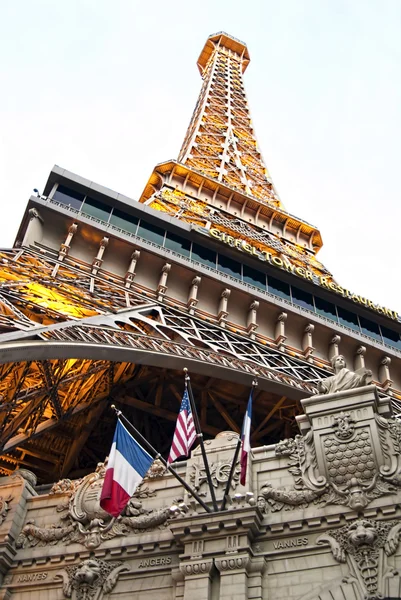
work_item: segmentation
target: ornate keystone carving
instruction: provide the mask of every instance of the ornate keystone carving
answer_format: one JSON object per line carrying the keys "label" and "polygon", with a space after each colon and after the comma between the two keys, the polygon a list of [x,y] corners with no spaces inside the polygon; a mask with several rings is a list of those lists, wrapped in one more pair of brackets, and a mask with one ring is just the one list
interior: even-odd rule
{"label": "ornate keystone carving", "polygon": [[365,600],[379,600],[383,591],[383,560],[380,555],[384,552],[388,556],[394,554],[398,548],[401,525],[398,521],[390,521],[384,522],[367,519],[358,519],[339,529],[331,530],[317,538],[317,544],[329,544],[334,558],[338,562],[348,564],[350,571],[356,573],[360,584],[365,594]]}
{"label": "ornate keystone carving", "polygon": [[342,412],[333,418],[333,422],[332,426],[335,431],[336,437],[342,440],[349,439],[353,435],[355,427],[355,422],[353,418],[347,413]]}
{"label": "ornate keystone carving", "polygon": [[75,566],[67,567],[66,572],[61,574],[63,581],[63,592],[66,598],[73,598],[73,600],[100,600],[104,594],[109,594],[114,588],[121,572],[130,570],[128,566],[124,566],[122,562],[107,562],[94,558],[90,558]]}
{"label": "ornate keystone carving", "polygon": [[336,355],[330,360],[335,373],[334,375],[325,379],[318,381],[318,389],[320,393],[327,394],[346,390],[364,386],[372,382],[372,372],[369,370],[361,369],[359,373],[350,371],[346,367],[346,363],[344,357],[341,355]]}

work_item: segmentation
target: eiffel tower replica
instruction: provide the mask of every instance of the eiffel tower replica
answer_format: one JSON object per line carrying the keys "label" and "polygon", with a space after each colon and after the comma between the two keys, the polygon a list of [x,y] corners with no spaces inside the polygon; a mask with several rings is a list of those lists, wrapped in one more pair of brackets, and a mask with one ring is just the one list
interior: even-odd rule
{"label": "eiffel tower replica", "polygon": [[297,433],[294,417],[301,412],[300,399],[316,394],[318,380],[332,374],[331,358],[342,353],[350,369],[370,368],[381,395],[390,395],[397,410],[401,408],[401,326],[398,314],[342,287],[316,257],[323,243],[319,229],[286,211],[270,178],[256,140],[242,78],[251,58],[245,44],[231,36],[221,32],[208,38],[197,62],[203,85],[178,159],[156,165],[138,202],[57,166],[52,169],[42,195],[31,195],[13,248],[0,251],[0,395],[0,474],[8,475],[18,468],[32,469],[43,484],[65,477],[76,478],[89,473],[107,454],[116,421],[109,404],[116,403],[163,455],[168,453],[183,392],[183,368],[188,367],[204,434],[212,438],[222,430],[240,430],[252,379],[259,379],[254,401],[252,445],[270,444]]}

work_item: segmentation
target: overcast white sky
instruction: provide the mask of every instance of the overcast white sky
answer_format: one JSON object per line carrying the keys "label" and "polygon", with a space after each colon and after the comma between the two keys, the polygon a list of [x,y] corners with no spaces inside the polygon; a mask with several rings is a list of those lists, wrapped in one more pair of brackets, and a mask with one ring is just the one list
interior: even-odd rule
{"label": "overcast white sky", "polygon": [[271,176],[287,210],[319,227],[325,244],[318,256],[343,286],[401,313],[400,283],[400,252],[401,38],[401,0],[204,0],[200,2],[183,1],[91,0],[2,0],[0,7],[0,117],[0,173],[3,216],[0,223],[0,247],[11,246],[32,188],[42,189],[54,163],[133,198],[138,198],[155,164],[177,156],[201,86],[196,60],[208,35],[223,30],[246,42],[252,58],[244,79],[256,133]]}

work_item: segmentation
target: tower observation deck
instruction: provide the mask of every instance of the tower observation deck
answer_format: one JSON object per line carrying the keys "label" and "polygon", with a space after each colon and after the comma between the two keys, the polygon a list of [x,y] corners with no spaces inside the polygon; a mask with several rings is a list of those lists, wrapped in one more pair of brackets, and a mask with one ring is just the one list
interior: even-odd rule
{"label": "tower observation deck", "polygon": [[52,169],[42,195],[30,197],[13,248],[0,250],[0,474],[9,475],[18,467],[34,470],[41,483],[82,476],[92,471],[108,452],[116,420],[109,404],[117,403],[164,455],[168,453],[183,391],[183,367],[188,367],[204,434],[211,437],[224,430],[240,431],[251,382],[257,376],[259,383],[254,399],[252,445],[270,444],[296,433],[295,418],[302,411],[300,400],[316,393],[317,382],[332,373],[331,358],[341,352],[351,369],[369,368],[382,398],[390,394],[394,407],[401,407],[401,322],[397,313],[343,287],[316,257],[323,243],[318,228],[288,212],[278,196],[257,144],[242,78],[250,60],[247,45],[224,33],[209,36],[197,62],[204,83],[178,158],[155,165],[138,202],[57,166]]}

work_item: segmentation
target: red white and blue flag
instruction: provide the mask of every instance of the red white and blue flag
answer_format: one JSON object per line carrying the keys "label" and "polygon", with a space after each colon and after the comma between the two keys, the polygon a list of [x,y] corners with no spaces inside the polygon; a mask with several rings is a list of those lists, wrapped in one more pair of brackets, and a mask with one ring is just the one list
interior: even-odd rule
{"label": "red white and blue flag", "polygon": [[108,462],[100,500],[100,506],[107,512],[114,517],[119,516],[145,475],[154,460],[138,443],[131,435],[119,419],[118,419]]}
{"label": "red white and blue flag", "polygon": [[167,462],[170,464],[178,458],[182,456],[188,456],[190,450],[196,439],[196,433],[188,394],[187,387],[185,389],[177,421],[172,444]]}
{"label": "red white and blue flag", "polygon": [[244,419],[241,436],[241,457],[240,462],[241,466],[240,477],[240,481],[241,485],[245,485],[246,481],[247,468],[248,460],[248,456],[251,450],[250,439],[251,426],[252,414],[252,404],[253,388],[250,393],[247,409]]}

